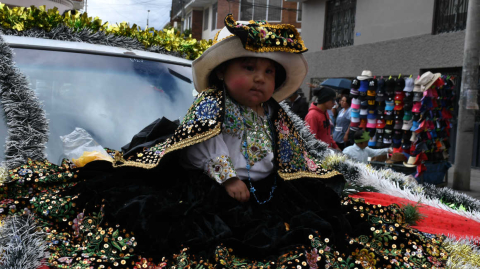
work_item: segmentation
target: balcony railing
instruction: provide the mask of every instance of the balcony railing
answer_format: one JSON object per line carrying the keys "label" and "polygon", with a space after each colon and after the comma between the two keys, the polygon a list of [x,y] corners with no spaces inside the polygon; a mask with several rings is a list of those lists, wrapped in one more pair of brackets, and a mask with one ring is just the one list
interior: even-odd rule
{"label": "balcony railing", "polygon": [[436,0],[435,5],[435,11],[434,34],[446,33],[464,30],[466,27],[467,14],[468,6],[468,0]]}
{"label": "balcony railing", "polygon": [[325,29],[324,45],[322,49],[327,49],[354,45],[354,40],[355,19],[356,11],[356,0],[329,0],[327,3],[327,11]]}

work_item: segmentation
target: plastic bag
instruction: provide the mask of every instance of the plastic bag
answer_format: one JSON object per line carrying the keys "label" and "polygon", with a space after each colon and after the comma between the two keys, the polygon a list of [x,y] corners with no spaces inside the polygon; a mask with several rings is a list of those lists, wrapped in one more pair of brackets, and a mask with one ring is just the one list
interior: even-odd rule
{"label": "plastic bag", "polygon": [[65,156],[69,159],[78,167],[82,167],[88,163],[95,160],[101,160],[114,161],[108,154],[102,146],[98,144],[86,130],[77,127],[73,132],[69,134],[64,136],[60,136],[61,141],[62,140],[64,151]]}

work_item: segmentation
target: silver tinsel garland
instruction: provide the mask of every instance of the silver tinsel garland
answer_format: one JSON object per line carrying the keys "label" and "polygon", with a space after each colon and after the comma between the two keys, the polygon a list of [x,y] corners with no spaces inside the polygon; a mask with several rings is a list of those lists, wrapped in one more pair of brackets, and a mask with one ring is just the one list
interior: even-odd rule
{"label": "silver tinsel garland", "polygon": [[353,186],[358,185],[365,187],[373,187],[383,193],[408,199],[416,202],[421,201],[429,205],[461,215],[475,220],[480,222],[480,201],[469,196],[446,187],[442,188],[437,188],[433,185],[429,184],[419,185],[409,177],[404,174],[385,169],[375,170],[374,168],[353,160],[342,154],[329,149],[327,144],[321,141],[317,140],[306,123],[291,111],[289,106],[285,102],[279,103],[292,120],[295,127],[299,132],[304,141],[309,153],[322,160],[335,159],[343,161],[329,162],[329,167],[342,173],[348,182],[354,182]]}
{"label": "silver tinsel garland", "polygon": [[48,32],[42,29],[34,28],[22,31],[16,31],[18,30],[0,28],[0,30],[6,35],[21,36],[57,40],[75,42],[80,42],[124,48],[132,50],[132,49],[152,52],[171,55],[179,57],[184,57],[181,53],[173,51],[168,51],[164,48],[159,46],[149,46],[148,48],[135,38],[120,36],[116,36],[112,34],[108,34],[102,31],[98,31],[96,32],[90,29],[75,30],[64,25],[60,25]]}
{"label": "silver tinsel garland", "polygon": [[48,123],[45,112],[38,98],[30,87],[26,77],[14,66],[12,49],[6,44],[1,36],[2,32],[0,30],[0,100],[4,113],[5,122],[8,128],[8,135],[5,145],[5,164],[7,168],[11,169],[27,163],[28,159],[37,160],[42,160],[46,159],[45,150],[48,139]]}
{"label": "silver tinsel garland", "polygon": [[49,256],[47,249],[48,248],[45,240],[46,234],[38,230],[38,228],[32,216],[28,214],[20,216],[12,216],[6,219],[0,228],[0,269],[15,269],[38,268],[44,264]]}

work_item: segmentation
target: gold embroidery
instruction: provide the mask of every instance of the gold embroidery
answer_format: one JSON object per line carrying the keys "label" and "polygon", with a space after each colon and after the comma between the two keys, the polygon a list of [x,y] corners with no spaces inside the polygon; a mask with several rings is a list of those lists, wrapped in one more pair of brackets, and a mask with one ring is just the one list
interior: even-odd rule
{"label": "gold embroidery", "polygon": [[278,174],[282,179],[287,180],[292,180],[302,178],[302,177],[317,178],[323,179],[330,178],[337,175],[341,175],[342,174],[336,171],[332,171],[324,174],[318,174],[311,172],[303,171],[299,171],[301,172],[286,173],[278,172]]}
{"label": "gold embroidery", "polygon": [[[157,163],[151,164],[147,164],[141,163],[134,161],[125,161],[121,164],[113,164],[114,167],[120,167],[129,166],[142,168],[149,169],[155,168],[160,162],[164,156],[168,153],[205,141],[217,135],[221,132],[221,122],[218,122],[214,129],[201,134],[196,135],[190,138],[185,139],[169,146],[165,151],[165,153],[162,158],[159,159]],[[122,160],[124,160],[123,158],[122,156]]]}

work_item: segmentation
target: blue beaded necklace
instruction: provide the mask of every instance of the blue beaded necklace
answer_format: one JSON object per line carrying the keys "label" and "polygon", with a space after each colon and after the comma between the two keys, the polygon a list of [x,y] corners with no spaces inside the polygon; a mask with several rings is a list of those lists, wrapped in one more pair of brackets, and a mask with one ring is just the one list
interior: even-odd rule
{"label": "blue beaded necklace", "polygon": [[[250,188],[249,187],[250,193],[254,195],[253,196],[259,205],[260,204],[264,204],[268,202],[272,199],[274,190],[275,190],[277,186],[276,183],[276,174],[274,178],[274,183],[270,192],[269,196],[266,200],[262,201],[259,200],[256,194],[256,190],[253,186],[250,175],[250,168],[251,168],[249,160],[247,138],[246,131],[247,133],[247,125],[243,111],[244,112],[243,108],[240,105],[239,107],[241,111],[244,127],[244,131],[245,131],[244,135],[245,139],[243,142],[243,145],[245,149],[244,153],[244,157],[246,161],[246,167],[248,176],[248,180]],[[264,112],[267,118],[272,141],[272,147],[273,145],[274,147],[275,143],[274,133],[271,126],[272,126],[267,108],[263,106],[263,103],[262,106],[264,108]]]}

